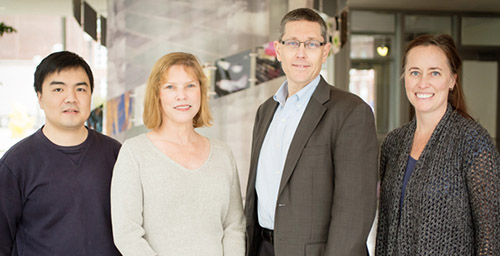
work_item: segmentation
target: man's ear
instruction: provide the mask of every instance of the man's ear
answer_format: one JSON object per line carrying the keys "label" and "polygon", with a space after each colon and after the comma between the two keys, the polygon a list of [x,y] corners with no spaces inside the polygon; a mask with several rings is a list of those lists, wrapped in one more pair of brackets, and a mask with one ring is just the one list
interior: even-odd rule
{"label": "man's ear", "polygon": [[42,98],[42,94],[41,92],[37,92],[37,96],[39,105],[42,110],[43,108]]}
{"label": "man's ear", "polygon": [[274,41],[274,47],[276,54],[276,56],[279,62],[281,62],[281,43],[278,41]]}
{"label": "man's ear", "polygon": [[331,43],[327,43],[327,45],[326,43],[323,49],[323,59],[322,57],[323,64],[326,60],[326,59],[329,55],[331,47]]}

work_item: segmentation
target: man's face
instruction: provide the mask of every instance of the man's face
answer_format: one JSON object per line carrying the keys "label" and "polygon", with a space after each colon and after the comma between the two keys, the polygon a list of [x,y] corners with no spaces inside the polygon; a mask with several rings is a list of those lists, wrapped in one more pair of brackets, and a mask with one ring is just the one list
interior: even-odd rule
{"label": "man's face", "polygon": [[[292,48],[275,41],[274,44],[276,51],[278,60],[282,63],[283,70],[286,75],[289,87],[301,89],[319,75],[322,65],[326,60],[331,45],[328,43],[315,49],[306,49],[305,44],[301,43],[298,48]],[[303,42],[310,40],[314,40],[325,43],[321,33],[321,29],[319,23],[302,20],[300,21],[291,21],[285,24],[285,32],[283,36],[282,41],[293,39]]]}
{"label": "man's face", "polygon": [[81,129],[84,125],[90,114],[91,100],[91,91],[89,79],[84,69],[80,68],[75,68],[65,69],[48,75],[42,83],[42,93],[37,92],[40,108],[44,110],[46,119],[45,128],[57,131],[68,131]]}

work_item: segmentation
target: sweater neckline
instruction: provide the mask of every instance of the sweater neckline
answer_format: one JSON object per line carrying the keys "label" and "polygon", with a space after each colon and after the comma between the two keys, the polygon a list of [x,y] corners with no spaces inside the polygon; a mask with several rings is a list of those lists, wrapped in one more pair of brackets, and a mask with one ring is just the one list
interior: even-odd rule
{"label": "sweater neckline", "polygon": [[[431,136],[427,142],[418,160],[422,159],[421,163],[424,159],[432,150],[442,133],[446,128],[448,124],[448,121],[454,112],[454,108],[448,103],[446,111],[436,126]],[[410,124],[410,128],[408,132],[406,137],[407,141],[406,145],[408,145],[406,149],[407,155],[409,155],[412,147],[413,142],[413,138],[415,134],[417,122],[415,116]]]}
{"label": "sweater neckline", "polygon": [[[93,131],[87,127],[88,133],[87,138],[81,143],[77,145],[71,146],[61,146],[54,143],[44,135],[42,131],[43,125],[36,133],[36,137],[53,150],[61,154],[76,167],[79,167],[82,160],[85,156],[93,141],[94,137]],[[77,154],[77,157],[72,157],[71,154]]]}
{"label": "sweater neckline", "polygon": [[213,142],[210,138],[206,138],[209,140],[209,145],[210,149],[208,157],[200,167],[193,169],[189,169],[175,161],[165,154],[153,144],[153,142],[146,136],[146,132],[141,135],[143,138],[152,149],[162,158],[166,160],[182,170],[188,172],[197,172],[205,168],[209,161],[212,157],[213,147]]}

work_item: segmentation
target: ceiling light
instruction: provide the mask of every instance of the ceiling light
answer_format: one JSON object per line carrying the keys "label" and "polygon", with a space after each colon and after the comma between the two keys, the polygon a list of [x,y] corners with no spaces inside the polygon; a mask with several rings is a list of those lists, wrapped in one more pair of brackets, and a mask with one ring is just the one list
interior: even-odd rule
{"label": "ceiling light", "polygon": [[378,54],[383,57],[387,56],[389,50],[388,46],[382,45],[378,47],[377,46],[377,50],[376,48]]}

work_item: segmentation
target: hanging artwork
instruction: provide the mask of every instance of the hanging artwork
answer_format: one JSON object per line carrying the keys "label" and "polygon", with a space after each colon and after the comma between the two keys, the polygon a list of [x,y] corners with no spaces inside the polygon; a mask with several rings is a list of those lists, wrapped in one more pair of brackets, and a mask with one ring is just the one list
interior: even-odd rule
{"label": "hanging artwork", "polygon": [[103,129],[103,105],[101,104],[93,110],[91,112],[89,117],[87,121],[87,126],[92,129],[96,130],[98,132],[102,133]]}
{"label": "hanging artwork", "polygon": [[250,58],[249,54],[252,51],[248,50],[243,52],[227,57],[219,59],[215,63],[216,68],[215,75],[215,91],[218,96],[223,96],[249,87],[248,81],[250,74]]}
{"label": "hanging artwork", "polygon": [[273,79],[284,75],[284,72],[282,71],[281,64],[277,59],[275,50],[274,46],[274,42],[270,42],[263,45],[257,49],[256,70],[255,74],[256,78],[256,85]]}
{"label": "hanging artwork", "polygon": [[132,105],[133,103],[131,95],[131,91],[128,91],[123,94],[117,97],[111,99],[107,101],[106,110],[106,134],[111,135],[116,135],[132,127]]}

